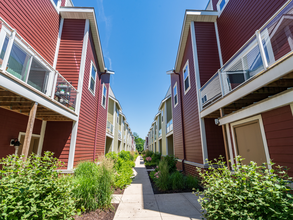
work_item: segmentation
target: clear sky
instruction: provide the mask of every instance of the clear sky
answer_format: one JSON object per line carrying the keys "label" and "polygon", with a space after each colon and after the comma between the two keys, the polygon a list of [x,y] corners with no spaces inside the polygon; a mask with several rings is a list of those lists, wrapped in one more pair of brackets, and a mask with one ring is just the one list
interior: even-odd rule
{"label": "clear sky", "polygon": [[147,134],[157,112],[160,102],[164,97],[170,85],[170,76],[166,75],[166,71],[173,69],[175,63],[185,11],[187,9],[197,9],[204,10],[209,0],[72,0],[75,6],[91,7],[95,8],[96,15],[106,67],[111,70],[115,71],[115,75],[111,76],[110,84],[116,97],[119,101],[132,131],[138,133],[140,137],[144,138]]}

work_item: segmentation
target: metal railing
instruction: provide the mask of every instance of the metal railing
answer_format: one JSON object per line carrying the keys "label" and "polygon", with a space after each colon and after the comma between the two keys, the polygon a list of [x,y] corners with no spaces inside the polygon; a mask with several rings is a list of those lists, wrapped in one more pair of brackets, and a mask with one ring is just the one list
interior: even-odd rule
{"label": "metal railing", "polygon": [[160,129],[158,133],[158,136],[161,137],[162,135],[162,129]]}
{"label": "metal railing", "polygon": [[225,96],[231,92],[236,88],[242,85],[256,76],[293,51],[293,31],[291,27],[293,26],[293,16],[291,12],[293,9],[293,1],[288,1],[285,5],[262,26],[260,30],[257,30],[253,36],[234,54],[210,80],[203,85],[200,90],[201,104],[202,109],[208,104],[217,100],[217,99]]}
{"label": "metal railing", "polygon": [[122,139],[122,135],[120,130],[118,130],[118,138],[121,139]]}
{"label": "metal railing", "polygon": [[107,132],[112,135],[114,134],[113,131],[114,131],[113,124],[111,122],[107,121]]}
{"label": "metal railing", "polygon": [[[57,71],[28,43],[2,18],[0,16],[0,23],[2,23],[5,34],[3,43],[0,47],[1,49],[0,62],[0,68],[11,75],[23,81],[28,85],[50,97],[72,110],[75,111],[76,99],[78,91]],[[63,88],[60,87],[62,84]]]}
{"label": "metal railing", "polygon": [[173,131],[173,120],[172,119],[167,123],[166,127],[166,131],[168,132],[166,132],[167,134],[172,131]]}

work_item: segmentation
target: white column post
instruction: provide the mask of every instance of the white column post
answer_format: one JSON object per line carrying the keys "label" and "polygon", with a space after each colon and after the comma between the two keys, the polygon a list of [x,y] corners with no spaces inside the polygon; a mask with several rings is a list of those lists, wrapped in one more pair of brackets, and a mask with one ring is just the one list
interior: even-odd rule
{"label": "white column post", "polygon": [[264,69],[267,69],[268,67],[268,63],[266,57],[266,56],[263,45],[260,33],[260,31],[258,30],[255,32],[257,41],[259,46],[261,56],[263,63]]}
{"label": "white column post", "polygon": [[37,155],[40,156],[41,156],[42,151],[43,147],[44,137],[45,137],[45,133],[47,122],[48,121],[42,121],[41,131],[40,135],[40,139],[39,141]]}

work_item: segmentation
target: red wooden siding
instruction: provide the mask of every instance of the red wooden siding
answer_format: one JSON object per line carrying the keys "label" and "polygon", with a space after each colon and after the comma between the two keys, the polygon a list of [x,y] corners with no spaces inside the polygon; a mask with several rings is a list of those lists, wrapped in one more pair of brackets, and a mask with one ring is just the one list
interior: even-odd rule
{"label": "red wooden siding", "polygon": [[218,159],[221,154],[225,159],[225,150],[223,137],[222,128],[221,126],[215,125],[214,119],[210,118],[205,118],[206,140],[207,139],[208,158],[209,160],[213,160],[214,158]]}
{"label": "red wooden siding", "polygon": [[285,106],[262,114],[262,117],[265,131],[269,150],[270,156],[273,161],[277,165],[285,166],[290,168],[289,173],[290,176],[293,176],[293,119],[292,112],[289,106]]}
{"label": "red wooden siding", "polygon": [[49,151],[54,152],[54,156],[56,157],[65,163],[64,169],[65,168],[66,170],[68,161],[70,145],[70,140],[73,123],[74,122],[66,121],[48,121],[46,127],[44,141],[42,152],[43,154],[45,150],[46,151]]}
{"label": "red wooden siding", "polygon": [[287,0],[257,0],[259,1],[251,0],[230,0],[226,6],[224,10],[218,19],[218,25],[223,61],[224,63],[228,61],[241,47],[248,39],[254,35],[256,30],[260,28]]}
{"label": "red wooden siding", "polygon": [[[179,80],[177,75],[173,74],[172,73],[171,77],[172,101],[172,108],[173,118],[173,143],[175,156],[179,158],[179,159],[183,159],[183,143],[182,124],[181,119],[180,94],[181,93],[179,89],[180,85],[179,84]],[[177,91],[178,101],[178,105],[174,108],[174,92],[173,88],[176,82],[177,82]]]}
{"label": "red wooden siding", "polygon": [[196,43],[197,45],[198,61],[199,69],[201,85],[202,86],[217,72],[220,67],[219,55],[218,50],[214,23],[210,22],[195,22]]}
{"label": "red wooden siding", "polygon": [[82,160],[93,160],[94,146],[95,135],[97,115],[99,104],[99,88],[100,88],[98,75],[96,81],[96,85],[95,96],[88,90],[89,84],[89,79],[91,71],[91,62],[93,61],[94,65],[98,70],[97,58],[91,34],[90,33],[89,41],[87,47],[87,51],[85,67],[81,105],[80,113],[78,130],[77,137],[75,155],[75,164]]}
{"label": "red wooden siding", "polygon": [[[181,80],[181,86],[183,107],[184,123],[185,138],[186,158],[189,161],[200,163],[204,162],[202,161],[202,147],[201,142],[199,120],[198,111],[197,94],[197,90],[195,82],[195,75],[193,54],[191,38],[191,34],[189,30],[188,37],[182,61],[180,74]],[[189,91],[184,95],[183,76],[183,69],[185,65],[187,60],[189,60],[190,82],[191,87]]]}
{"label": "red wooden siding", "polygon": [[[18,138],[19,132],[26,132],[27,125],[28,121],[28,116],[24,115],[14,112],[1,108],[0,109],[0,159],[7,156],[7,155],[12,154],[15,152],[15,148],[9,146],[10,144],[10,140],[14,138]],[[42,121],[36,119],[34,125],[33,134],[40,134],[41,127]]]}
{"label": "red wooden siding", "polygon": [[0,7],[0,11],[1,17],[25,39],[38,53],[52,65],[54,60],[55,52],[59,29],[59,16],[56,10],[52,4],[50,0],[22,0],[20,1],[1,1]]}
{"label": "red wooden siding", "polygon": [[65,6],[66,0],[61,0],[61,5],[62,7]]}
{"label": "red wooden siding", "polygon": [[[105,74],[101,76],[99,92],[98,111],[98,119],[97,117],[98,123],[97,131],[96,150],[96,158],[101,155],[103,154],[103,156],[105,151],[106,137],[106,128],[107,122],[108,102],[109,89],[110,81],[110,76],[109,74]],[[101,104],[103,84],[104,82],[107,88],[106,107],[107,108],[103,108]]]}
{"label": "red wooden siding", "polygon": [[64,77],[70,82],[71,82],[74,87],[77,88],[79,75],[81,58],[82,52],[84,32],[85,24],[85,20],[69,19],[64,19],[63,29],[61,39],[59,51],[57,64],[56,68],[60,73]]}
{"label": "red wooden siding", "polygon": [[219,0],[212,0],[213,8],[213,10],[217,11],[217,4]]}

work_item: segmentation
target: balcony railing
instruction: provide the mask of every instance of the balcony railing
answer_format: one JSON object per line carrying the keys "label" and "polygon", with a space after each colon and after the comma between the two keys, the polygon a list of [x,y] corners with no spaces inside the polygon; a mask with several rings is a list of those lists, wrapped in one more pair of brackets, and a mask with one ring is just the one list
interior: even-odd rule
{"label": "balcony railing", "polygon": [[57,71],[33,48],[14,30],[0,16],[0,23],[3,23],[0,34],[3,39],[0,45],[0,68],[16,80],[20,80],[32,88],[32,90],[37,90],[57,101],[63,105],[74,111],[75,111],[76,105],[77,90]]}
{"label": "balcony railing", "polygon": [[173,120],[172,119],[167,123],[166,128],[167,134],[172,131],[173,131]]}
{"label": "balcony railing", "polygon": [[122,135],[120,130],[118,130],[118,138],[121,139],[122,139]]}
{"label": "balcony railing", "polygon": [[158,133],[159,139],[162,135],[162,129],[160,129]]}
{"label": "balcony railing", "polygon": [[293,1],[287,3],[270,19],[266,23],[262,28],[255,33],[225,65],[200,89],[201,107],[204,108],[209,104],[228,94],[238,87],[244,84],[258,75],[258,74],[267,69],[275,63],[293,51],[293,31],[291,27],[293,26],[293,17],[291,12],[293,8]]}
{"label": "balcony railing", "polygon": [[113,134],[113,130],[114,132],[113,125],[113,124],[108,121],[107,122],[107,133],[111,134],[112,136]]}

